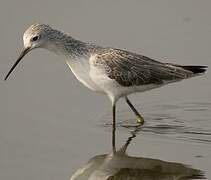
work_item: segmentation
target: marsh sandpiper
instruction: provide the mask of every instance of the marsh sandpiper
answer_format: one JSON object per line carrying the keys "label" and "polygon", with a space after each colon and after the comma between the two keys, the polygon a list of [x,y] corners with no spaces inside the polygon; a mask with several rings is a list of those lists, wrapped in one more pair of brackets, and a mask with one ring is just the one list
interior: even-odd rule
{"label": "marsh sandpiper", "polygon": [[61,31],[54,29],[48,25],[36,23],[30,26],[25,32],[23,36],[24,49],[17,60],[8,73],[5,78],[5,81],[16,66],[27,53],[33,49],[38,48],[45,48],[61,56],[66,62],[78,80],[91,90],[102,93],[107,95],[111,101],[112,105],[113,119],[113,128],[115,131],[116,115],[116,103],[121,97],[125,98],[126,102],[135,114],[138,120],[136,121],[140,124],[144,124],[144,119],[140,113],[135,108],[128,98],[128,95],[137,92],[141,92],[160,87],[166,84],[179,81],[185,79],[198,75],[205,72],[207,68],[206,66],[186,66],[175,64],[160,62],[139,54],[119,49],[108,47],[103,47],[90,43],[86,43],[78,40]]}

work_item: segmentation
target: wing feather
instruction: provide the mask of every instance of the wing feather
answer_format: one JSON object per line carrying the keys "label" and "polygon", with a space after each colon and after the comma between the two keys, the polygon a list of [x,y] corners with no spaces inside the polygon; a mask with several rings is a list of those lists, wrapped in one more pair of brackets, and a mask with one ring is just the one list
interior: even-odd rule
{"label": "wing feather", "polygon": [[193,75],[193,73],[179,67],[169,64],[160,62],[141,55],[126,51],[110,48],[108,48],[96,53],[94,65],[100,67],[104,69],[108,77],[117,81],[120,85],[125,86],[137,86],[151,84],[161,84],[165,81],[174,81],[187,78]]}

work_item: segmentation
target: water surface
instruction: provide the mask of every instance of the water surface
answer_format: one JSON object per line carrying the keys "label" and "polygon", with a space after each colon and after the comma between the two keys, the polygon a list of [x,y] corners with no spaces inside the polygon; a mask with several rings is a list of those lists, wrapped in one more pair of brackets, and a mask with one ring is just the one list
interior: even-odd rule
{"label": "water surface", "polygon": [[[130,50],[162,61],[188,65],[192,64],[207,65],[211,68],[211,20],[211,1],[207,0],[200,1],[196,0],[177,1],[161,0],[157,1],[147,0],[122,0],[114,1],[110,0],[104,1],[90,0],[84,1],[80,0],[74,1],[45,1],[41,0],[31,1],[22,0],[16,1],[2,0],[0,8],[0,76],[2,80],[0,86],[0,179],[7,180],[15,179],[20,180],[28,179],[33,180],[68,180],[80,168],[84,166],[90,158],[111,153],[111,106],[108,98],[90,91],[77,81],[63,61],[55,55],[43,50],[37,50],[27,55],[8,80],[4,83],[3,79],[17,57],[22,48],[22,35],[26,28],[34,22],[48,23],[54,27],[65,31],[79,39],[96,43],[101,45]],[[186,80],[141,94],[135,94],[130,97],[137,109],[142,113],[146,120],[144,126],[137,133],[127,150],[128,156],[137,158],[143,162],[148,162],[149,158],[154,162],[174,163],[178,163],[182,166],[187,165],[199,172],[204,172],[207,179],[211,179],[211,86],[211,76],[209,71],[203,76],[197,77]],[[118,120],[116,135],[117,149],[123,146],[136,127],[134,115],[123,100],[118,102]],[[161,173],[162,166],[140,171],[145,177],[153,178],[153,169]],[[137,167],[133,172],[126,168],[119,175],[130,172],[141,174]],[[164,179],[169,176],[160,176]]]}

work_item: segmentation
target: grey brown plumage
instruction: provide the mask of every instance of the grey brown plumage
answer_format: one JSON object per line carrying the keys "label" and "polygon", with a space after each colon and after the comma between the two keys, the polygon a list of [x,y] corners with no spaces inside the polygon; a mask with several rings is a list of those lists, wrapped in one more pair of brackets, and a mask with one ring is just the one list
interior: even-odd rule
{"label": "grey brown plumage", "polygon": [[109,78],[116,80],[120,85],[125,86],[136,86],[152,84],[162,84],[167,81],[175,81],[187,78],[193,76],[194,74],[201,73],[206,71],[206,66],[184,66],[176,65],[168,63],[163,63],[141,55],[134,53],[118,49],[108,48],[100,51],[98,50],[97,54],[95,58],[95,66],[100,67],[106,70],[106,74],[107,74]]}

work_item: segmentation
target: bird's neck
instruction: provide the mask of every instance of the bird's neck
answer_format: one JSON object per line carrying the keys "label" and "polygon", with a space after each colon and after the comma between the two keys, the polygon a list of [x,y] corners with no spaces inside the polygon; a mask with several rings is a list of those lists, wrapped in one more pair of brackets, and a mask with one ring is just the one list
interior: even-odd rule
{"label": "bird's neck", "polygon": [[88,56],[90,52],[90,44],[77,40],[66,34],[60,31],[54,30],[56,31],[56,35],[51,38],[46,45],[45,48],[61,56],[63,56],[67,58],[75,58],[83,56]]}

